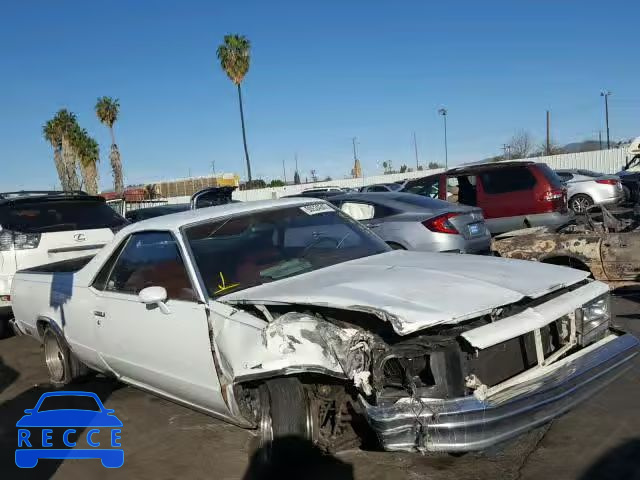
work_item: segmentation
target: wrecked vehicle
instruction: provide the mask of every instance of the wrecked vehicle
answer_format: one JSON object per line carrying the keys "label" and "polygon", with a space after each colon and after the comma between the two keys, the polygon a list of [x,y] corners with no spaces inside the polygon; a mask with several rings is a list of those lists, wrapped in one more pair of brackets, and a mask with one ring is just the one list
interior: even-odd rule
{"label": "wrecked vehicle", "polygon": [[112,375],[129,384],[255,431],[259,446],[283,435],[298,435],[328,449],[342,448],[373,430],[384,450],[456,452],[485,449],[559,416],[630,368],[639,348],[639,340],[612,327],[608,286],[587,278],[589,273],[563,267],[489,257],[391,250],[376,234],[322,200],[300,198],[235,204],[168,215],[130,225],[117,234],[113,242],[90,259],[62,262],[19,272],[12,283],[16,327],[42,342],[51,382],[64,385],[90,369]]}
{"label": "wrecked vehicle", "polygon": [[640,283],[640,217],[633,211],[613,214],[603,206],[592,206],[584,214],[576,216],[575,220],[561,227],[538,227],[513,231],[495,237],[492,241],[492,251],[501,257],[530,260],[559,265],[563,265],[590,272],[596,280],[606,282],[615,287]]}

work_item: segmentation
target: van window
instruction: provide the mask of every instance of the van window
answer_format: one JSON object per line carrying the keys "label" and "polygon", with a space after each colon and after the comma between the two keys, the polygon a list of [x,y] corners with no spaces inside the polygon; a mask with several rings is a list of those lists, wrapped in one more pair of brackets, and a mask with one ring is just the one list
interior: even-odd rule
{"label": "van window", "polygon": [[[536,183],[536,179],[527,167],[506,167],[480,173],[480,175],[484,191],[489,194],[499,194],[532,189]],[[560,183],[560,179],[556,176],[558,183]]]}

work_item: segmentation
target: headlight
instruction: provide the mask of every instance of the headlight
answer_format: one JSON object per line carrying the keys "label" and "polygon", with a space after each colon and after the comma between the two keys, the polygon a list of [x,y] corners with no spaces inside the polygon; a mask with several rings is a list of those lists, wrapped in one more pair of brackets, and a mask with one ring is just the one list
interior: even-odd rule
{"label": "headlight", "polygon": [[584,305],[576,311],[576,327],[579,343],[583,346],[596,342],[605,336],[610,324],[611,316],[610,295],[608,293],[598,297]]}

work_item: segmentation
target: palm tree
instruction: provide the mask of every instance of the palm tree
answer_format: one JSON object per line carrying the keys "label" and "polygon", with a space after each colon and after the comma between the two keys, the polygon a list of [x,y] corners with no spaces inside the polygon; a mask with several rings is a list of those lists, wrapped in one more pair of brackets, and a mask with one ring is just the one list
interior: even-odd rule
{"label": "palm tree", "polygon": [[64,169],[65,182],[66,186],[65,190],[79,190],[80,186],[76,170],[76,157],[72,143],[72,137],[77,126],[76,115],[66,109],[61,109],[55,114],[54,121],[59,129],[62,161]]}
{"label": "palm tree", "polygon": [[231,80],[237,87],[240,111],[243,141],[247,170],[248,182],[249,188],[251,188],[252,176],[249,155],[247,146],[243,107],[241,88],[241,84],[249,69],[250,63],[250,42],[246,37],[234,34],[235,35],[225,35],[223,44],[220,45],[217,50],[217,56],[224,71]]}
{"label": "palm tree", "polygon": [[115,140],[113,126],[118,117],[120,105],[118,99],[114,99],[110,97],[104,96],[97,100],[95,107],[96,114],[101,123],[105,124],[109,129],[112,142],[109,156],[113,173],[114,183],[114,188],[116,192],[120,193],[124,190],[123,173],[121,158],[118,147]]}
{"label": "palm tree", "polygon": [[42,129],[44,138],[49,142],[54,151],[54,162],[62,190],[66,190],[68,189],[65,166],[63,162],[62,153],[62,141],[59,122],[57,122],[55,118],[53,118],[46,122]]}
{"label": "palm tree", "polygon": [[72,135],[72,147],[77,158],[77,164],[79,165],[83,183],[83,189],[88,193],[94,195],[98,194],[98,173],[97,164],[99,160],[99,147],[97,142],[89,136],[86,130],[77,126]]}

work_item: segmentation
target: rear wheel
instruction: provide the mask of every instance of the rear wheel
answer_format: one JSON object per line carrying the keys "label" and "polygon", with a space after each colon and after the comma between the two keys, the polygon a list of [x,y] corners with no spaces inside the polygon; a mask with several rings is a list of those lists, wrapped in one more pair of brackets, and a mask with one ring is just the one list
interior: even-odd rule
{"label": "rear wheel", "polygon": [[47,326],[44,331],[43,338],[44,361],[48,370],[51,383],[56,386],[63,386],[70,383],[87,372],[87,368],[75,357],[68,347],[66,343],[51,327]]}
{"label": "rear wheel", "polygon": [[583,194],[575,194],[569,201],[569,207],[576,213],[582,213],[586,212],[587,208],[594,204],[593,200],[590,196]]}

